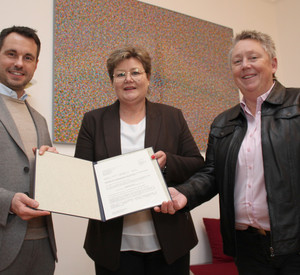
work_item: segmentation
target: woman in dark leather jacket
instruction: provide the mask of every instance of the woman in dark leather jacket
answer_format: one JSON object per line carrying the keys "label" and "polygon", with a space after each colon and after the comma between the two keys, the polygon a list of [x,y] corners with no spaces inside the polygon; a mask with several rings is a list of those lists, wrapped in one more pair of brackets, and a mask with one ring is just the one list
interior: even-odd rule
{"label": "woman in dark leather jacket", "polygon": [[255,31],[245,31],[236,36],[231,53],[231,65],[234,79],[243,96],[240,104],[224,112],[217,117],[212,124],[209,137],[205,166],[185,183],[171,190],[174,201],[165,203],[155,210],[165,213],[173,213],[186,205],[190,210],[219,193],[221,228],[225,253],[234,257],[240,274],[244,275],[257,274],[282,274],[287,275],[300,274],[300,127],[300,89],[292,88],[286,88],[274,79],[277,66],[274,43],[269,36]]}

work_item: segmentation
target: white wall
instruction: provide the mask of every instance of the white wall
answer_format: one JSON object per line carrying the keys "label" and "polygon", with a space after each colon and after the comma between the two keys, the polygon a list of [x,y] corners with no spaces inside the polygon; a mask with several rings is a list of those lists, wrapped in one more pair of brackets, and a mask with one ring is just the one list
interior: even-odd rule
{"label": "white wall", "polygon": [[282,0],[278,2],[276,10],[277,28],[279,39],[277,43],[277,48],[280,53],[279,60],[280,73],[279,78],[286,86],[295,87],[300,87],[300,76],[299,72],[300,56],[300,19],[299,15],[300,5],[300,0]]}
{"label": "white wall", "polygon": [[[279,62],[279,69],[277,75],[280,81],[287,86],[300,86],[300,78],[297,66],[300,62],[299,48],[300,42],[300,18],[298,14],[300,7],[300,0],[294,0],[208,0],[144,0],[143,2],[159,6],[232,28],[235,33],[245,29],[256,29],[270,34],[276,42]],[[0,0],[1,7],[0,12],[0,29],[14,25],[26,25],[37,29],[42,42],[42,47],[39,64],[34,79],[36,83],[27,91],[32,95],[30,99],[32,105],[46,117],[50,129],[52,129],[52,103],[53,77],[52,73],[53,61],[53,24],[54,0]],[[71,275],[94,274],[93,264],[82,249],[86,227],[87,220],[61,215],[53,215],[57,240],[59,261],[56,268],[55,275]],[[215,198],[192,211],[199,238],[199,245],[192,250],[191,259],[192,264],[208,262],[210,257],[207,239],[202,229],[202,217],[219,217],[218,200]],[[55,145],[62,154],[74,155],[74,145],[59,145]]]}

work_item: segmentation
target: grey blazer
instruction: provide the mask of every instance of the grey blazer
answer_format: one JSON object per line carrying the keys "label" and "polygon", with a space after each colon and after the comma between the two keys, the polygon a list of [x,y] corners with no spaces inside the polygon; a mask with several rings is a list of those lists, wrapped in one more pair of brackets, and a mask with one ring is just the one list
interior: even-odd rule
{"label": "grey blazer", "polygon": [[[15,215],[9,214],[10,207],[12,198],[16,192],[28,193],[32,197],[32,191],[29,187],[33,184],[34,178],[34,167],[30,167],[28,158],[25,153],[25,150],[13,119],[10,114],[1,96],[0,97],[0,272],[8,267],[15,259],[22,245],[26,231],[27,226],[27,222]],[[42,145],[51,145],[50,137],[46,121],[43,117],[26,102],[36,127],[38,138],[38,148]],[[52,218],[47,215],[47,224],[50,241],[55,259],[57,259],[56,252],[56,247],[52,222]]]}

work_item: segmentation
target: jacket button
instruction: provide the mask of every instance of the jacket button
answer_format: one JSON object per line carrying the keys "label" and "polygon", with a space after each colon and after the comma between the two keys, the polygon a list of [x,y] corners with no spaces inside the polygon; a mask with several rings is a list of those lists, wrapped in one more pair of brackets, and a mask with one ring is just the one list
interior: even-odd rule
{"label": "jacket button", "polygon": [[24,167],[24,169],[23,169],[25,173],[28,173],[29,171],[29,167]]}

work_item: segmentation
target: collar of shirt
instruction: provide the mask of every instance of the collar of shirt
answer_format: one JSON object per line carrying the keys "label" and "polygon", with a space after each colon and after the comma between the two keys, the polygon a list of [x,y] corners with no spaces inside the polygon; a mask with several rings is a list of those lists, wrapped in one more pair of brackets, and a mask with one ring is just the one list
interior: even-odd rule
{"label": "collar of shirt", "polygon": [[[270,89],[265,93],[258,97],[257,100],[256,113],[261,111],[261,106],[262,104],[266,99],[270,93],[275,84],[275,82],[274,82]],[[240,104],[245,113],[252,115],[248,107],[247,106],[244,96],[243,96],[240,102]]]}
{"label": "collar of shirt", "polygon": [[13,90],[4,85],[5,84],[0,83],[0,94],[2,94],[8,96],[12,98],[18,99],[24,101],[27,99],[28,95],[25,90],[24,93],[20,98],[17,97],[17,93]]}

